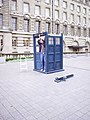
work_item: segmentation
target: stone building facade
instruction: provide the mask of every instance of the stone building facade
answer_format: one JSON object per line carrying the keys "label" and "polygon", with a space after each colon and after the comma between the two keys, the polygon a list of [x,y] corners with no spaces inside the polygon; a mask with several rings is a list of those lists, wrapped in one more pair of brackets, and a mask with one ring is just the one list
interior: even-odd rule
{"label": "stone building facade", "polygon": [[26,53],[33,52],[33,34],[35,33],[44,32],[46,31],[50,34],[59,34],[63,33],[64,37],[63,44],[64,42],[63,50],[64,48],[64,52],[71,52],[76,51],[83,52],[87,51],[90,52],[90,0],[0,0],[0,52],[3,53]]}

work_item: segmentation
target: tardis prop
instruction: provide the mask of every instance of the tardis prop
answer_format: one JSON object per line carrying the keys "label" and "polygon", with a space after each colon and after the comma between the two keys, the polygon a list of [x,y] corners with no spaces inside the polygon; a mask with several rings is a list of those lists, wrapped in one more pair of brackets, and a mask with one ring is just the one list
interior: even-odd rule
{"label": "tardis prop", "polygon": [[[54,35],[46,33],[48,32],[44,32],[42,33],[38,33],[33,35],[33,39],[34,53],[34,69],[35,71],[39,71],[45,73],[49,73],[58,72],[63,70],[63,34],[59,35]],[[45,65],[45,70],[43,71],[41,71],[41,62],[40,57],[39,46],[38,42],[39,38],[41,38],[45,40],[45,62],[42,63]]]}

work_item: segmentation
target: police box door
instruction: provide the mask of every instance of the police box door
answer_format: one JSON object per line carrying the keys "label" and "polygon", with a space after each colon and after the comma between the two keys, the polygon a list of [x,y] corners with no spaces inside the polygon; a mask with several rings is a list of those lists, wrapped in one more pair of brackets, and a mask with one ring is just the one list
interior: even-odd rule
{"label": "police box door", "polygon": [[[40,51],[39,51],[39,44],[38,44],[38,41],[41,38],[46,41],[46,37],[47,37],[47,32],[43,32],[43,33],[35,34],[33,35],[33,45],[34,45],[34,70],[40,71],[41,68]],[[46,44],[46,43],[45,43]],[[45,46],[46,46],[46,45]]]}
{"label": "police box door", "polygon": [[48,36],[47,43],[47,61],[46,59],[47,63],[46,61],[47,65],[47,70],[48,72],[52,72],[61,71],[63,68],[63,59],[62,61],[63,55],[63,48],[62,44],[63,40],[62,42],[62,36]]}

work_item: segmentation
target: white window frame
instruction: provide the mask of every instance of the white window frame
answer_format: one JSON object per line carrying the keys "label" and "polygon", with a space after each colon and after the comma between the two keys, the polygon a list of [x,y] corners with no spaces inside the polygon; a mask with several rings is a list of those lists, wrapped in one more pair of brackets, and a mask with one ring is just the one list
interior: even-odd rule
{"label": "white window frame", "polygon": [[88,14],[90,17],[90,9],[87,11],[89,11]]}
{"label": "white window frame", "polygon": [[74,14],[71,14],[71,22],[75,21],[74,20]]}
{"label": "white window frame", "polygon": [[75,34],[75,27],[73,26],[71,26],[71,36],[74,36]]}
{"label": "white window frame", "polygon": [[81,18],[78,14],[77,16],[77,23],[79,24],[81,22]]}
{"label": "white window frame", "polygon": [[56,32],[56,34],[59,34],[59,24],[55,24]]}
{"label": "white window frame", "polygon": [[35,29],[36,33],[40,33],[41,24],[40,21],[35,21]]}
{"label": "white window frame", "polygon": [[67,2],[65,1],[63,1],[63,8],[66,9],[67,7]]}
{"label": "white window frame", "polygon": [[45,3],[49,4],[50,2],[50,0],[45,0]]}
{"label": "white window frame", "polygon": [[17,1],[16,0],[12,0],[11,3],[11,9],[12,11],[16,11],[17,9]]}
{"label": "white window frame", "polygon": [[28,19],[24,19],[24,32],[29,32],[29,20]]}
{"label": "white window frame", "polygon": [[86,37],[87,35],[87,29],[83,28],[83,36]]}
{"label": "white window frame", "polygon": [[86,8],[83,8],[83,14],[86,14]]}
{"label": "white window frame", "polygon": [[81,9],[81,8],[78,4],[77,6],[77,12],[80,13]]}
{"label": "white window frame", "polygon": [[86,24],[86,17],[83,17],[83,24]]}
{"label": "white window frame", "polygon": [[17,18],[16,17],[12,17],[12,27],[13,31],[16,31],[17,29]]}
{"label": "white window frame", "polygon": [[49,34],[50,32],[50,23],[48,22],[46,22],[45,29]]}
{"label": "white window frame", "polygon": [[68,26],[67,25],[63,25],[63,31],[66,36],[68,33]]}
{"label": "white window frame", "polygon": [[54,4],[55,6],[59,6],[59,0],[54,0]]}
{"label": "white window frame", "polygon": [[90,39],[90,27],[88,30],[88,35]]}
{"label": "white window frame", "polygon": [[77,27],[77,33],[76,31],[77,35],[78,36],[80,37],[81,35],[81,28]]}
{"label": "white window frame", "polygon": [[66,21],[67,19],[67,12],[63,12],[63,21]]}
{"label": "white window frame", "polygon": [[90,26],[90,19],[89,17],[88,22],[89,28]]}
{"label": "white window frame", "polygon": [[73,12],[74,8],[74,4],[72,2],[70,5],[70,10],[72,10]]}
{"label": "white window frame", "polygon": [[41,15],[40,6],[39,5],[35,5],[35,15]]}
{"label": "white window frame", "polygon": [[59,10],[55,10],[55,19],[58,19],[59,17]]}
{"label": "white window frame", "polygon": [[45,17],[50,17],[50,8],[45,8]]}
{"label": "white window frame", "polygon": [[25,13],[29,13],[30,11],[30,7],[29,3],[25,2],[23,4],[23,12]]}

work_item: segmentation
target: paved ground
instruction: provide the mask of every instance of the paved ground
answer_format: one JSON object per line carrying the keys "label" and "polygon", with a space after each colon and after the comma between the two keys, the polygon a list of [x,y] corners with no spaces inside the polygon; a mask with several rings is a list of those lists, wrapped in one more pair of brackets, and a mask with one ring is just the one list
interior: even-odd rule
{"label": "paved ground", "polygon": [[[9,62],[2,64],[0,64],[0,120],[90,120],[90,55],[88,56],[77,56],[79,55],[72,56],[74,55],[68,56],[68,55],[64,57],[64,67],[65,71],[51,74],[44,74],[34,71],[33,70],[33,61],[28,61],[28,71],[24,71],[20,72],[20,63],[18,62]],[[74,77],[70,78],[65,81],[58,83],[54,82],[54,79],[57,77],[71,73],[74,73]]]}

